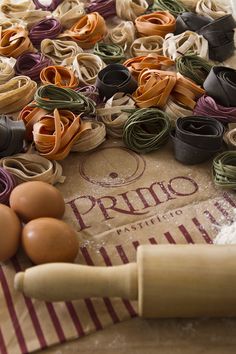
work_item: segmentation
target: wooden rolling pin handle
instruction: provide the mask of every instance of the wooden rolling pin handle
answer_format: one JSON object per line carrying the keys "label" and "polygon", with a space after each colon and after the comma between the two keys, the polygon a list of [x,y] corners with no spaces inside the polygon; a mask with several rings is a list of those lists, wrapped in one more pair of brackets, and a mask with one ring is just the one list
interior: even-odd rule
{"label": "wooden rolling pin handle", "polygon": [[236,316],[236,245],[225,246],[203,245],[147,245],[139,246],[137,253],[137,263],[130,263],[125,265],[112,267],[99,267],[62,263],[55,263],[36,266],[28,269],[23,273],[18,273],[15,278],[15,288],[24,292],[26,296],[49,301],[65,301],[91,297],[119,297],[133,300],[138,299],[139,315],[148,318],[203,317],[201,316],[214,317]]}
{"label": "wooden rolling pin handle", "polygon": [[49,301],[68,301],[90,297],[119,297],[133,300],[137,300],[138,296],[137,263],[131,263],[114,267],[100,267],[63,263],[50,263],[33,267],[28,269],[24,272],[20,272],[16,274],[14,282],[15,289],[23,292],[26,296]]}

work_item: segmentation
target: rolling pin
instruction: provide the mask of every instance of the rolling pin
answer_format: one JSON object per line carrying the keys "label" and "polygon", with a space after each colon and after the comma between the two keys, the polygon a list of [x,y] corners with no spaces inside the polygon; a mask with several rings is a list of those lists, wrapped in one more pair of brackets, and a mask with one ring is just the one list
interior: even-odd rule
{"label": "rolling pin", "polygon": [[130,263],[125,265],[109,267],[101,267],[60,263],[52,263],[36,266],[16,274],[14,282],[15,289],[23,292],[26,296],[49,301],[66,301],[90,297],[119,297],[132,300],[138,300],[138,311],[140,316],[145,318],[206,317],[236,316],[236,245],[143,245],[138,247],[137,254],[137,263]]}

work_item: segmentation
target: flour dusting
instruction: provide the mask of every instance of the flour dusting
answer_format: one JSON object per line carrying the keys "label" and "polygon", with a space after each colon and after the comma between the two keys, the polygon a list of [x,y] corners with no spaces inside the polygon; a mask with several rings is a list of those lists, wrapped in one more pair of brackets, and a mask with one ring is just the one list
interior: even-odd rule
{"label": "flour dusting", "polygon": [[236,244],[236,221],[235,221],[230,225],[224,225],[214,240],[214,244]]}

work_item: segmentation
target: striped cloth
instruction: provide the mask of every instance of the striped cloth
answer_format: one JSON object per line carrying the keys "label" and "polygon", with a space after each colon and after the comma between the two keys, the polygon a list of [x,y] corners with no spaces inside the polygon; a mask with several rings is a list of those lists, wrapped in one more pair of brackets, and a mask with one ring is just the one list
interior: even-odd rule
{"label": "striped cloth", "polygon": [[[112,324],[137,316],[137,304],[128,300],[103,298],[103,299],[87,299],[73,302],[59,303],[40,302],[25,297],[14,291],[12,286],[15,273],[30,265],[23,255],[20,255],[0,267],[0,316],[1,320],[0,335],[0,354],[9,354],[28,353],[38,349],[42,349],[54,344],[81,337],[89,333],[100,330]],[[176,243],[212,243],[212,238],[215,234],[212,229],[217,229],[220,225],[233,220],[233,208],[236,208],[236,197],[224,192],[223,196],[199,203],[197,215],[195,211],[196,207],[192,207],[192,211],[189,211],[189,206],[184,207],[189,215],[178,221],[174,228],[165,221],[165,232],[151,232],[130,241],[124,240],[121,244],[102,246],[95,251],[90,247],[81,247],[79,257],[81,264],[96,265],[110,266],[129,262],[135,259],[136,250],[139,244]],[[151,219],[149,218],[142,221],[147,225]]]}

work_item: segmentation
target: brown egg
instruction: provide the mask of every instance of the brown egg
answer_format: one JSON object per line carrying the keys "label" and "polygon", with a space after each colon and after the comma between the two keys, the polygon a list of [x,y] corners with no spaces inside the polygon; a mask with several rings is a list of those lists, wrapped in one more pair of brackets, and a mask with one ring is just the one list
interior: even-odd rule
{"label": "brown egg", "polygon": [[19,219],[14,211],[8,207],[0,203],[0,261],[5,261],[12,257],[17,251],[19,245],[21,233],[21,224]]}
{"label": "brown egg", "polygon": [[40,219],[33,220],[24,226],[22,234],[22,242],[24,250],[33,263],[38,264],[53,262],[73,262],[77,254],[79,246],[76,233],[71,226],[60,220],[52,218],[38,218]]}
{"label": "brown egg", "polygon": [[62,195],[58,189],[47,183],[39,181],[32,181],[23,183],[14,188],[10,196],[10,206],[18,215],[24,222],[27,222],[34,219],[42,217],[51,217],[60,219],[63,215],[65,210],[65,203]]}

